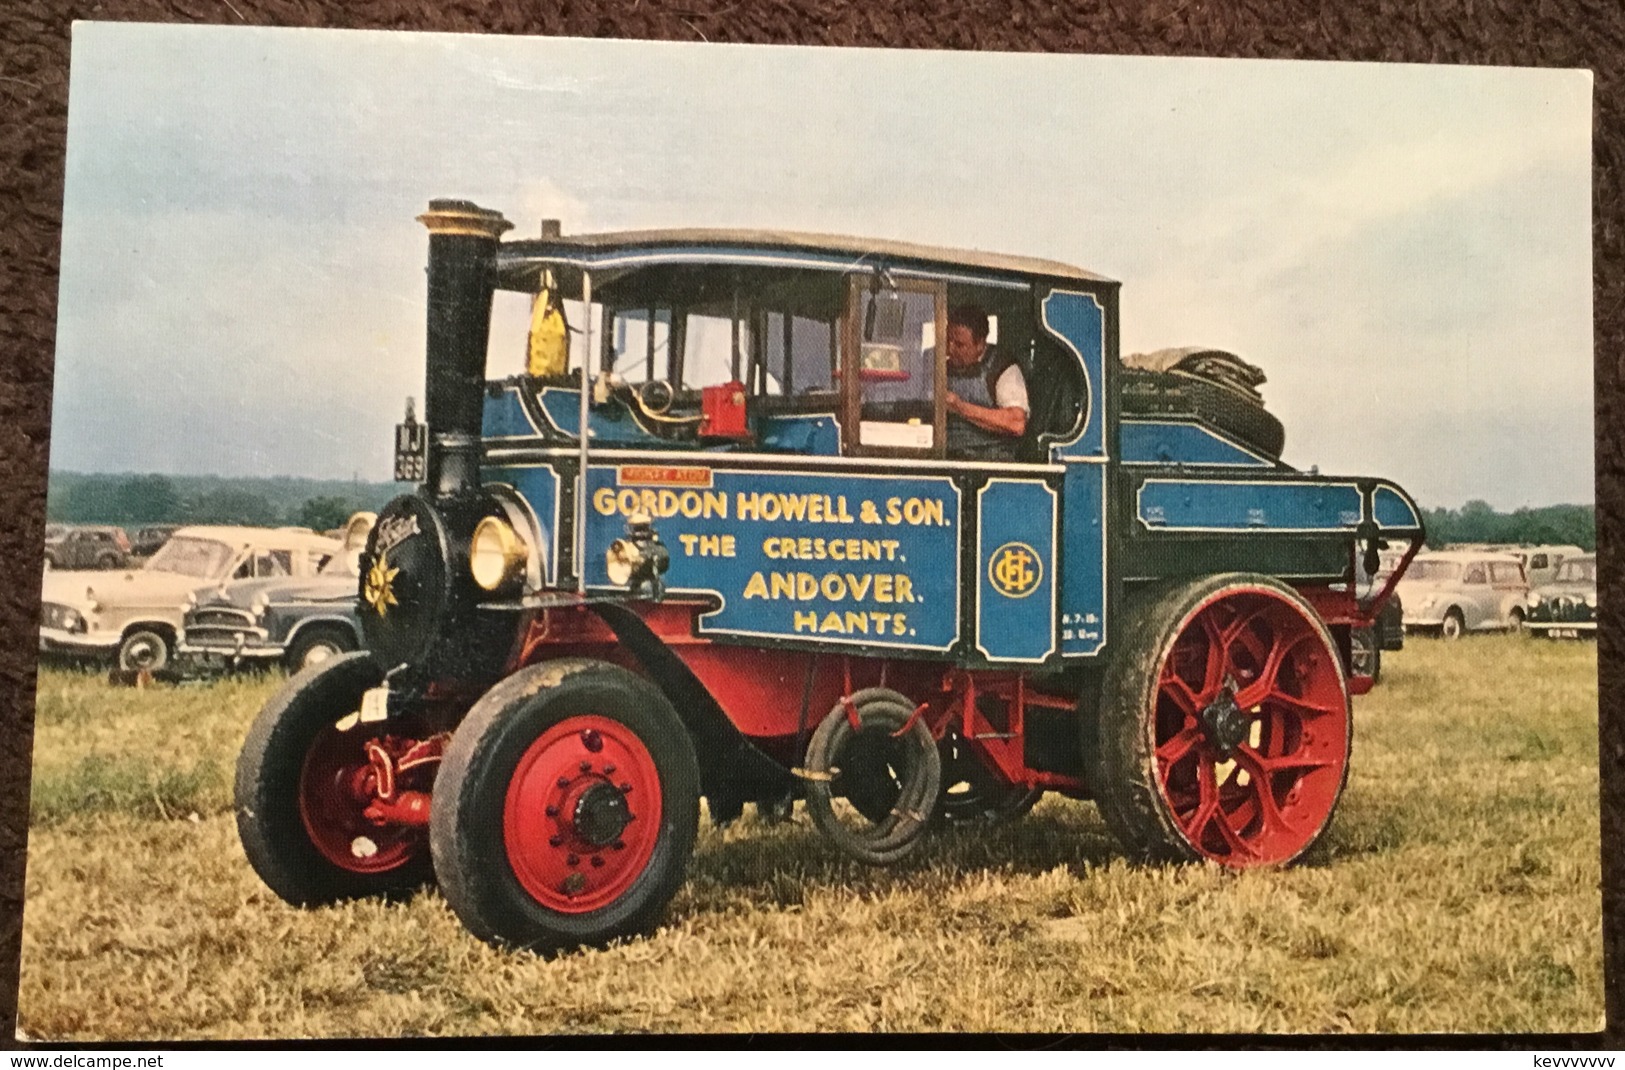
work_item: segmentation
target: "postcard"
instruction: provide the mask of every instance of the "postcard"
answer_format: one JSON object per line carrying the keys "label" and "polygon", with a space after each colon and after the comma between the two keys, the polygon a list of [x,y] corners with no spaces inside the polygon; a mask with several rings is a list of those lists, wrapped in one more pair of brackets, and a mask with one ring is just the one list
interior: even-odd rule
{"label": "postcard", "polygon": [[743,46],[82,22],[75,27],[18,1035],[65,1042],[713,1032],[1584,1033],[1603,1026],[1593,454],[1589,71]]}

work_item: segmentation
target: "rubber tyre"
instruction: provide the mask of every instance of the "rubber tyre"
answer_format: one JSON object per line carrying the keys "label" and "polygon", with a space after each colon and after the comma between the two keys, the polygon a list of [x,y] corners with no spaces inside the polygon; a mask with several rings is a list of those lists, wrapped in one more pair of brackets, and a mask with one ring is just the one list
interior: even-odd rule
{"label": "rubber tyre", "polygon": [[1440,637],[1446,641],[1456,641],[1462,638],[1465,632],[1464,619],[1459,609],[1452,607],[1446,614],[1440,626]]}
{"label": "rubber tyre", "polygon": [[[1173,861],[1211,860],[1231,868],[1284,865],[1299,857],[1323,835],[1347,780],[1352,730],[1348,691],[1341,655],[1325,624],[1299,595],[1275,579],[1260,575],[1234,573],[1158,585],[1130,597],[1120,618],[1127,621],[1104,676],[1094,748],[1085,745],[1085,761],[1092,761],[1096,800],[1106,824],[1132,857]],[[1318,648],[1311,655],[1328,726],[1317,748],[1329,759],[1294,783],[1294,794],[1302,783],[1311,797],[1307,809],[1287,801],[1300,825],[1291,836],[1260,845],[1255,856],[1236,847],[1221,856],[1214,848],[1192,840],[1158,778],[1159,701],[1166,662],[1175,652],[1175,643],[1196,626],[1205,608],[1242,596],[1279,604],[1278,619],[1302,618],[1303,635],[1286,645],[1292,652],[1313,636]],[[1184,750],[1200,763],[1206,760],[1205,741]],[[1213,823],[1211,817],[1196,833],[1202,839]],[[1290,736],[1271,722],[1270,736]],[[1240,785],[1232,769],[1226,785]],[[1263,816],[1255,801],[1253,814]],[[1300,745],[1309,746],[1306,732]]]}
{"label": "rubber tyre", "polygon": [[[452,738],[434,788],[430,837],[435,871],[447,902],[471,933],[489,943],[550,953],[646,933],[657,925],[682,882],[697,833],[700,792],[699,768],[690,738],[665,695],[649,681],[615,665],[583,659],[566,659],[530,666],[501,681],[476,703]],[[659,819],[642,866],[607,886],[615,897],[595,908],[573,911],[549,905],[526,886],[515,865],[538,873],[546,848],[520,854],[519,834],[508,831],[515,803],[528,788],[527,771],[546,767],[548,741],[573,724],[605,725],[622,749],[641,750],[640,770],[658,790]],[[626,796],[634,816],[649,805],[644,791]]]}
{"label": "rubber tyre", "polygon": [[118,669],[130,672],[145,671],[156,674],[167,668],[172,658],[172,648],[169,640],[155,629],[138,627],[122,638],[115,655]]}
{"label": "rubber tyre", "polygon": [[1126,389],[1122,391],[1122,415],[1177,415],[1176,409],[1183,408],[1186,414],[1197,417],[1242,443],[1272,458],[1279,458],[1284,447],[1285,432],[1281,421],[1256,401],[1227,386],[1181,371],[1159,373],[1124,369],[1124,386],[1137,379],[1142,386],[1148,381],[1155,385],[1148,389]]}
{"label": "rubber tyre", "polygon": [[1521,608],[1515,607],[1508,614],[1506,630],[1509,634],[1516,635],[1526,634],[1524,626],[1525,620],[1525,614]]}
{"label": "rubber tyre", "polygon": [[[285,665],[292,674],[324,663],[335,657],[355,650],[357,646],[355,638],[348,632],[340,628],[331,626],[317,626],[304,629],[285,653]],[[320,655],[316,660],[312,660],[312,655]]]}
{"label": "rubber tyre", "polygon": [[[338,866],[313,843],[301,806],[307,758],[333,725],[359,708],[363,693],[381,683],[383,673],[365,653],[352,653],[330,660],[313,670],[295,675],[262,710],[251,727],[237,763],[234,792],[237,827],[248,861],[266,885],[282,899],[297,906],[311,906],[358,898],[403,895],[419,889],[433,878],[426,836],[420,831],[400,834],[400,862],[374,872]],[[348,731],[358,733],[344,744],[360,754],[365,740],[399,728],[393,721],[377,725],[356,724]],[[355,825],[356,813],[333,816]]]}

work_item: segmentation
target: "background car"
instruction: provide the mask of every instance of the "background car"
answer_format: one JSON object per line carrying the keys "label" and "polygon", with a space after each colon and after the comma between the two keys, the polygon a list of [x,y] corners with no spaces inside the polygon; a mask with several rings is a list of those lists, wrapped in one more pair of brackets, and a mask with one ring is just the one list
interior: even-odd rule
{"label": "background car", "polygon": [[136,531],[131,539],[132,553],[137,556],[148,557],[156,553],[180,526],[175,524],[146,525]]}
{"label": "background car", "polygon": [[342,552],[343,544],[305,529],[271,529],[213,526],[182,527],[142,568],[118,572],[51,571],[44,578],[39,649],[81,657],[113,657],[119,669],[158,672],[169,666],[182,619],[186,596],[202,584],[217,585],[237,579],[313,577],[328,560]]}
{"label": "background car", "polygon": [[330,558],[316,576],[254,579],[194,592],[184,619],[176,650],[191,669],[203,670],[280,661],[293,672],[362,646],[357,607],[359,580],[357,562],[372,524],[372,513],[359,514],[343,527],[345,551]]}
{"label": "background car", "polygon": [[44,552],[45,569],[115,569],[127,566],[132,544],[121,527],[109,526],[78,526],[63,528],[53,536],[48,532]]}
{"label": "background car", "polygon": [[1587,635],[1596,636],[1598,594],[1595,553],[1568,556],[1560,563],[1551,582],[1532,590],[1528,596],[1526,626],[1534,634],[1555,638],[1577,638]]}
{"label": "background car", "polygon": [[1406,631],[1429,631],[1453,640],[1470,631],[1520,631],[1525,621],[1529,585],[1521,562],[1509,555],[1475,551],[1440,551],[1420,554],[1411,564],[1397,587],[1404,604],[1403,620]]}

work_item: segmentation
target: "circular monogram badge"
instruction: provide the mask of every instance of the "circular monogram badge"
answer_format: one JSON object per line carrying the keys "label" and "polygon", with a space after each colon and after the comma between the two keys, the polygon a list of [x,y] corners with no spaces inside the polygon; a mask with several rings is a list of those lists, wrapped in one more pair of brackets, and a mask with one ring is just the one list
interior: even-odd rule
{"label": "circular monogram badge", "polygon": [[1003,545],[994,552],[989,562],[988,577],[991,584],[998,593],[1013,599],[1026,597],[1038,588],[1043,576],[1043,564],[1037,552],[1025,544],[1018,542],[1011,542]]}

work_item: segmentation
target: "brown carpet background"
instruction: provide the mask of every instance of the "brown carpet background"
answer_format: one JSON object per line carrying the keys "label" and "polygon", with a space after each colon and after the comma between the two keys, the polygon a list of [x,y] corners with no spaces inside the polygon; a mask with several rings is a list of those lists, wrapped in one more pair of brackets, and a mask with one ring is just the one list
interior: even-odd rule
{"label": "brown carpet background", "polygon": [[962,0],[611,0],[390,2],[386,0],[77,0],[67,3],[9,0],[0,11],[0,274],[0,1048],[13,1046],[34,698],[35,648],[51,393],[66,116],[70,24],[74,19],[364,28],[816,45],[1278,58],[1589,68],[1595,72],[1595,136],[1593,174],[1598,522],[1604,591],[1600,648],[1605,928],[1609,1029],[1604,1037],[1538,1043],[1625,1048],[1625,1013],[1620,993],[1625,762],[1625,728],[1617,707],[1625,677],[1625,587],[1621,583],[1620,519],[1625,506],[1625,430],[1618,421],[1625,370],[1625,255],[1619,170],[1625,147],[1625,9],[1620,0],[1152,0]]}

